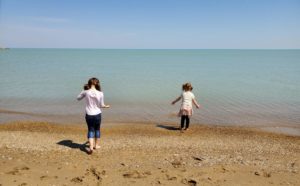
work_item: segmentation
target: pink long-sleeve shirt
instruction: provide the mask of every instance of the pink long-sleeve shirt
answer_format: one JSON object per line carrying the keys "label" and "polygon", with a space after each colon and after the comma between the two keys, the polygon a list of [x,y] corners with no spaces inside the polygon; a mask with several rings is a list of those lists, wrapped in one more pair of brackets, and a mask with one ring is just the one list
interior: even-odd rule
{"label": "pink long-sleeve shirt", "polygon": [[86,114],[91,115],[97,115],[101,113],[101,107],[103,107],[105,106],[104,101],[104,97],[103,92],[101,92],[95,89],[88,89],[90,90],[85,90],[80,93],[77,97],[77,100],[82,100],[84,97],[86,102],[86,106],[85,108]]}

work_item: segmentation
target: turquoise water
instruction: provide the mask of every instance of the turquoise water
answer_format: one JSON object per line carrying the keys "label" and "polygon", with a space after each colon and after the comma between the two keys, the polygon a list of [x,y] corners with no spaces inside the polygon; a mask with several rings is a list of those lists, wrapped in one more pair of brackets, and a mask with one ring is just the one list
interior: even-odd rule
{"label": "turquoise water", "polygon": [[[66,122],[83,122],[84,102],[77,102],[75,98],[89,78],[94,76],[99,78],[105,95],[105,102],[111,105],[111,109],[104,110],[104,117],[106,122],[127,122],[136,121],[170,123],[178,122],[176,115],[180,104],[173,106],[169,103],[181,94],[181,85],[186,82],[191,82],[194,88],[194,93],[198,101],[202,106],[201,110],[196,110],[192,119],[192,123],[199,123],[223,125],[285,126],[300,127],[300,50],[115,50],[93,49],[10,49],[0,51],[0,110],[0,123],[15,120],[42,120]],[[13,113],[14,111],[27,113]],[[11,114],[6,111],[13,111]]]}

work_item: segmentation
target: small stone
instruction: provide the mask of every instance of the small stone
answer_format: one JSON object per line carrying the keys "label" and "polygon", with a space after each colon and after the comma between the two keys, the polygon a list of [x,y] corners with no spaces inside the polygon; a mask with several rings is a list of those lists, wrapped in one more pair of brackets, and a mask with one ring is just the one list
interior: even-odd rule
{"label": "small stone", "polygon": [[196,181],[192,179],[191,179],[189,180],[188,181],[188,185],[191,186],[196,186],[197,185],[197,181]]}
{"label": "small stone", "polygon": [[188,180],[185,178],[181,180],[181,183],[186,184],[188,183]]}
{"label": "small stone", "polygon": [[205,158],[197,157],[193,157],[193,159],[199,161],[203,161],[204,159]]}
{"label": "small stone", "polygon": [[41,176],[40,179],[44,179],[48,177],[49,176],[43,175],[45,176]]}
{"label": "small stone", "polygon": [[291,162],[291,167],[294,167],[295,166],[295,162],[293,162],[292,164]]}
{"label": "small stone", "polygon": [[226,173],[224,172],[229,171],[224,167],[222,167],[222,173]]}
{"label": "small stone", "polygon": [[179,160],[175,160],[172,162],[171,163],[175,169],[176,168],[177,168],[181,166],[182,164]]}
{"label": "small stone", "polygon": [[253,173],[257,176],[259,176],[261,175],[257,172]]}
{"label": "small stone", "polygon": [[263,175],[265,177],[271,177],[271,174],[266,172],[264,172]]}

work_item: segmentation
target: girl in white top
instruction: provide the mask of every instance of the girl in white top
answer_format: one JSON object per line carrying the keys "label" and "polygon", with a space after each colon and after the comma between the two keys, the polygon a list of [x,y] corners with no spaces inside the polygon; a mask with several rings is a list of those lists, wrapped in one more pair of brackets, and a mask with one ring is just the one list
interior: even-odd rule
{"label": "girl in white top", "polygon": [[85,97],[86,105],[85,109],[86,115],[85,117],[88,128],[88,134],[87,134],[89,141],[90,148],[87,150],[88,154],[92,154],[93,150],[96,149],[100,148],[99,144],[100,136],[101,114],[102,113],[101,108],[109,108],[110,106],[104,104],[104,99],[103,92],[101,92],[100,84],[98,79],[96,78],[93,78],[89,79],[88,84],[84,85],[84,90],[77,96],[77,100],[81,100]]}
{"label": "girl in white top", "polygon": [[[191,115],[192,117],[193,111],[192,105],[195,104],[196,108],[200,108],[200,106],[197,102],[193,93],[191,92],[193,88],[191,84],[190,83],[186,83],[182,85],[182,89],[183,91],[181,95],[171,103],[174,104],[180,100],[181,98],[182,100],[182,101],[179,113],[178,114],[179,117],[181,117],[181,125],[180,129],[182,133],[183,129],[188,131],[190,120]],[[186,127],[184,128],[184,122],[185,124],[186,122]]]}

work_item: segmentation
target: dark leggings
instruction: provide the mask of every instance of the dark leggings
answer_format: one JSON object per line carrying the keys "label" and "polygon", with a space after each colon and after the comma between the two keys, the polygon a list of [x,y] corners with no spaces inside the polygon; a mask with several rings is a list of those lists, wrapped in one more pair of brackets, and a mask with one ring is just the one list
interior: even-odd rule
{"label": "dark leggings", "polygon": [[101,113],[97,115],[87,115],[86,113],[86,117],[85,117],[88,128],[88,132],[87,137],[90,138],[100,138],[100,133],[101,117]]}
{"label": "dark leggings", "polygon": [[186,128],[185,126],[186,129],[189,128],[190,119],[189,116],[185,115],[182,115],[181,118],[181,129],[184,128],[184,124],[186,121]]}

